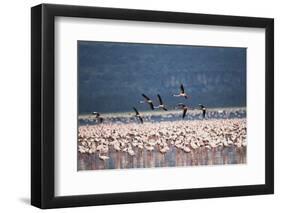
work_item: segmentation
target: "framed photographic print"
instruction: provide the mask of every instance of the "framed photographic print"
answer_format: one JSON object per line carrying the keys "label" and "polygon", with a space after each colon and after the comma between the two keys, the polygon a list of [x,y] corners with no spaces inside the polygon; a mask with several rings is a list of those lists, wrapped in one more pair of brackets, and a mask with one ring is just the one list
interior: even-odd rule
{"label": "framed photographic print", "polygon": [[43,4],[31,8],[32,91],[31,190],[31,204],[41,208],[50,208],[192,199],[265,194],[273,193],[274,187],[274,20],[269,18],[245,17],[107,8]]}

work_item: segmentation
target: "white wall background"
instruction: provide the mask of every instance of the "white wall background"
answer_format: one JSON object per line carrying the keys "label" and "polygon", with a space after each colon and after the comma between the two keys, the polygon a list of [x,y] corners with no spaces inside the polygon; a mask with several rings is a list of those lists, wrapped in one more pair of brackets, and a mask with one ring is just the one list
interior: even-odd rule
{"label": "white wall background", "polygon": [[[1,2],[0,23],[1,21],[0,46],[0,89],[1,99],[0,112],[1,126],[0,131],[1,135],[0,168],[0,208],[1,212],[38,212],[39,210],[29,205],[30,189],[30,7],[43,2],[37,0],[21,1],[12,0]],[[281,47],[280,43],[281,33],[281,24],[280,1],[269,0],[259,1],[234,0],[230,1],[220,0],[205,1],[201,0],[192,1],[182,0],[158,0],[150,1],[142,0],[109,0],[105,1],[99,0],[52,0],[54,1],[45,0],[44,3],[70,4],[95,6],[116,7],[157,10],[165,10],[187,12],[218,14],[250,16],[269,17],[275,18],[275,109],[281,108],[280,84],[281,80],[281,75],[278,71],[281,67],[280,61],[278,59],[281,54]],[[278,212],[275,210],[280,209],[281,193],[281,170],[280,166],[281,158],[279,154],[281,147],[279,130],[281,126],[280,119],[280,113],[276,109],[275,116],[275,195],[256,196],[229,198],[209,199],[186,201],[160,202],[154,203],[117,205],[97,207],[90,207],[66,209],[50,210],[53,212],[90,212],[95,211],[110,212],[114,211],[130,212],[134,211],[138,212],[155,210],[155,211],[204,212],[228,212],[228,213],[241,211],[245,212],[264,211]]]}

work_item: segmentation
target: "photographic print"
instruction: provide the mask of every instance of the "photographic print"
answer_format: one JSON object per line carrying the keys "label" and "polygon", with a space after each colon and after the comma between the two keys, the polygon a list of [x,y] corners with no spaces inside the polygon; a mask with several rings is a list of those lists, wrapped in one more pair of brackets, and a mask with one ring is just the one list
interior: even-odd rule
{"label": "photographic print", "polygon": [[160,11],[50,4],[40,4],[31,8],[31,204],[42,209],[70,207],[210,198],[270,194],[274,194],[274,19],[270,18]]}
{"label": "photographic print", "polygon": [[77,41],[78,71],[78,120],[77,159],[78,171],[87,170],[146,168],[199,166],[245,164],[247,160],[246,89],[246,57],[247,49],[242,47],[223,47],[158,44],[130,43],[91,41]]}

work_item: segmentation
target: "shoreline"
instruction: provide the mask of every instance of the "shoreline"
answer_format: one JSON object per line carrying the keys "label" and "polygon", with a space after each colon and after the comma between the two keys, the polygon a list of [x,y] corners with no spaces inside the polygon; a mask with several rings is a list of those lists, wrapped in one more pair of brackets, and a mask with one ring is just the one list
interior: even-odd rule
{"label": "shoreline", "polygon": [[[172,114],[182,114],[182,111],[178,109],[173,109],[168,111],[158,110],[157,109],[153,111],[149,110],[143,111],[138,111],[144,116],[151,116],[155,115],[156,116],[160,116]],[[126,112],[122,112],[106,113],[102,113],[102,114],[104,118],[110,118],[123,117],[125,118],[130,117],[135,114],[134,113],[133,111],[130,111]],[[231,112],[242,111],[246,111],[246,107],[226,107],[222,108],[208,108],[207,111],[210,112],[215,112],[224,111]],[[81,113],[83,114],[78,114],[77,118],[78,120],[83,119],[88,119],[91,115],[91,113]],[[188,109],[187,112],[187,114],[199,113],[202,111],[199,109]]]}

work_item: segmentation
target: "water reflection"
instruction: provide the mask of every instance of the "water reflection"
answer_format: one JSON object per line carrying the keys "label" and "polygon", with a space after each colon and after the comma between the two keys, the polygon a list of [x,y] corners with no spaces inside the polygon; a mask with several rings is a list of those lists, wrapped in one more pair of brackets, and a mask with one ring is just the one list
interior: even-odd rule
{"label": "water reflection", "polygon": [[100,160],[97,154],[82,154],[78,152],[78,170],[91,170],[112,169],[139,168],[169,167],[188,166],[213,165],[236,164],[246,164],[246,147],[238,148],[234,146],[228,147],[218,147],[211,150],[204,148],[200,148],[188,153],[173,147],[165,154],[161,154],[160,152],[156,151],[151,152],[144,149],[144,150],[135,149],[136,156],[131,156],[125,152],[118,152],[112,149],[109,153],[110,159],[106,161]]}

